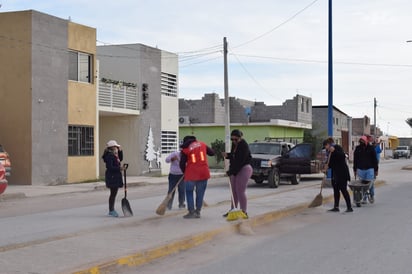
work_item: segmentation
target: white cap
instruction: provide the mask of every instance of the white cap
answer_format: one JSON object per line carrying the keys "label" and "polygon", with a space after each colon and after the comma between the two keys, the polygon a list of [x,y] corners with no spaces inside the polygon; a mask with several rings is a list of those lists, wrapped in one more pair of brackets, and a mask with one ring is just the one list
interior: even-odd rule
{"label": "white cap", "polygon": [[121,147],[120,146],[115,140],[111,140],[109,141],[108,141],[106,145],[108,146],[106,147],[115,147],[113,146],[117,147]]}

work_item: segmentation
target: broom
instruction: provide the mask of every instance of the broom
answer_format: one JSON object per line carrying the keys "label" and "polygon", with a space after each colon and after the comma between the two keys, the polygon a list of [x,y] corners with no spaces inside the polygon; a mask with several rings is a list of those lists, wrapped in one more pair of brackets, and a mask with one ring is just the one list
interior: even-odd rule
{"label": "broom", "polygon": [[[326,179],[326,172],[325,174],[321,184],[320,192],[309,205],[308,208],[312,208],[317,207],[322,205],[323,201],[322,190],[324,183],[324,182]],[[329,165],[329,162],[332,152],[330,152],[328,158],[327,165]]]}
{"label": "broom", "polygon": [[176,185],[172,190],[171,192],[167,194],[167,195],[161,203],[156,210],[156,214],[160,215],[164,215],[168,204],[170,200],[173,196],[173,194],[176,190],[178,186],[182,181],[183,179],[183,175],[176,184]]}
{"label": "broom", "polygon": [[248,218],[246,214],[241,210],[236,208],[235,205],[234,200],[231,183],[229,177],[229,185],[231,196],[231,202],[233,206],[233,208],[229,211],[227,216],[226,219],[228,221],[233,221],[239,219],[239,218],[246,219]]}
{"label": "broom", "polygon": [[322,191],[323,185],[323,181],[321,184],[320,192],[309,205],[308,208],[312,208],[316,207],[321,206],[323,201]]}

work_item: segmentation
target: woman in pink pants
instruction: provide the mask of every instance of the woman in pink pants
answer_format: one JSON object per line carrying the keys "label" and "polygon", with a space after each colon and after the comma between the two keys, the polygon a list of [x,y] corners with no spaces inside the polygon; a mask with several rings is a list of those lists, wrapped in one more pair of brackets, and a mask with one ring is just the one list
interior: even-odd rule
{"label": "woman in pink pants", "polygon": [[[236,129],[231,132],[231,137],[232,145],[230,153],[224,153],[225,158],[230,159],[230,166],[227,174],[230,178],[230,182],[233,195],[233,199],[231,207],[232,209],[240,205],[240,209],[244,212],[247,218],[247,201],[246,190],[248,181],[252,174],[252,168],[250,164],[251,160],[251,154],[247,142],[242,138],[243,134],[240,130]],[[228,213],[227,213],[222,216],[227,217]]]}

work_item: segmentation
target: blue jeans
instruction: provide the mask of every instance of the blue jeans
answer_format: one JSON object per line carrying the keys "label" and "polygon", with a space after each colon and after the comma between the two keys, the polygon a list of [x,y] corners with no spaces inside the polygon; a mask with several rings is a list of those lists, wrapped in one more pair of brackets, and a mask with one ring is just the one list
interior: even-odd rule
{"label": "blue jeans", "polygon": [[[168,193],[169,193],[173,190],[180,179],[181,177],[182,179],[183,175],[169,174],[168,177],[169,184]],[[183,205],[185,201],[185,191],[184,182],[180,182],[177,188],[178,193],[178,197],[179,205]],[[168,208],[171,208],[172,206],[176,190],[172,195],[172,197],[169,202],[168,204]]]}
{"label": "blue jeans", "polygon": [[369,191],[371,197],[374,197],[375,192],[374,191],[374,182],[375,176],[374,169],[372,168],[364,170],[360,169],[357,169],[357,175],[360,179],[365,180],[372,181],[371,184]]}
{"label": "blue jeans", "polygon": [[204,196],[207,185],[207,180],[202,180],[200,181],[187,181],[185,182],[186,188],[186,197],[188,209],[191,212],[195,210],[194,199],[193,192],[195,189],[196,195],[196,210],[200,212],[201,208],[202,208]]}

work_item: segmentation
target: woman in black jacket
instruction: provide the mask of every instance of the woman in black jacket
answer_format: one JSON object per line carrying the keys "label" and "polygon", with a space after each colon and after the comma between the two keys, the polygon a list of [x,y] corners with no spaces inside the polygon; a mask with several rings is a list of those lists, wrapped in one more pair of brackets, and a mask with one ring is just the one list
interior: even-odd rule
{"label": "woman in black jacket", "polygon": [[347,189],[347,182],[350,181],[350,176],[349,169],[346,162],[346,156],[341,146],[331,143],[330,139],[326,139],[323,143],[324,148],[330,153],[328,164],[325,169],[331,168],[332,172],[332,181],[334,196],[334,207],[328,211],[335,212],[339,212],[339,208],[340,192],[341,192],[345,200],[347,207],[346,212],[354,212],[351,205],[350,196]]}
{"label": "woman in black jacket", "polygon": [[121,162],[123,159],[123,152],[120,145],[114,140],[110,140],[107,144],[107,146],[103,154],[102,158],[104,161],[106,166],[105,179],[106,187],[110,189],[109,204],[109,214],[107,215],[114,217],[118,217],[118,213],[115,211],[114,206],[117,193],[119,188],[123,187],[122,172],[123,168],[121,166]]}
{"label": "woman in black jacket", "polygon": [[[229,169],[227,173],[230,178],[230,181],[233,197],[231,208],[236,208],[239,202],[240,207],[247,217],[247,199],[246,192],[247,184],[253,172],[252,168],[250,164],[251,160],[251,154],[247,142],[242,138],[243,134],[240,130],[235,129],[231,133],[231,137],[232,145],[230,153],[224,153],[224,157],[230,160],[230,165]],[[222,216],[227,217],[228,212]]]}

